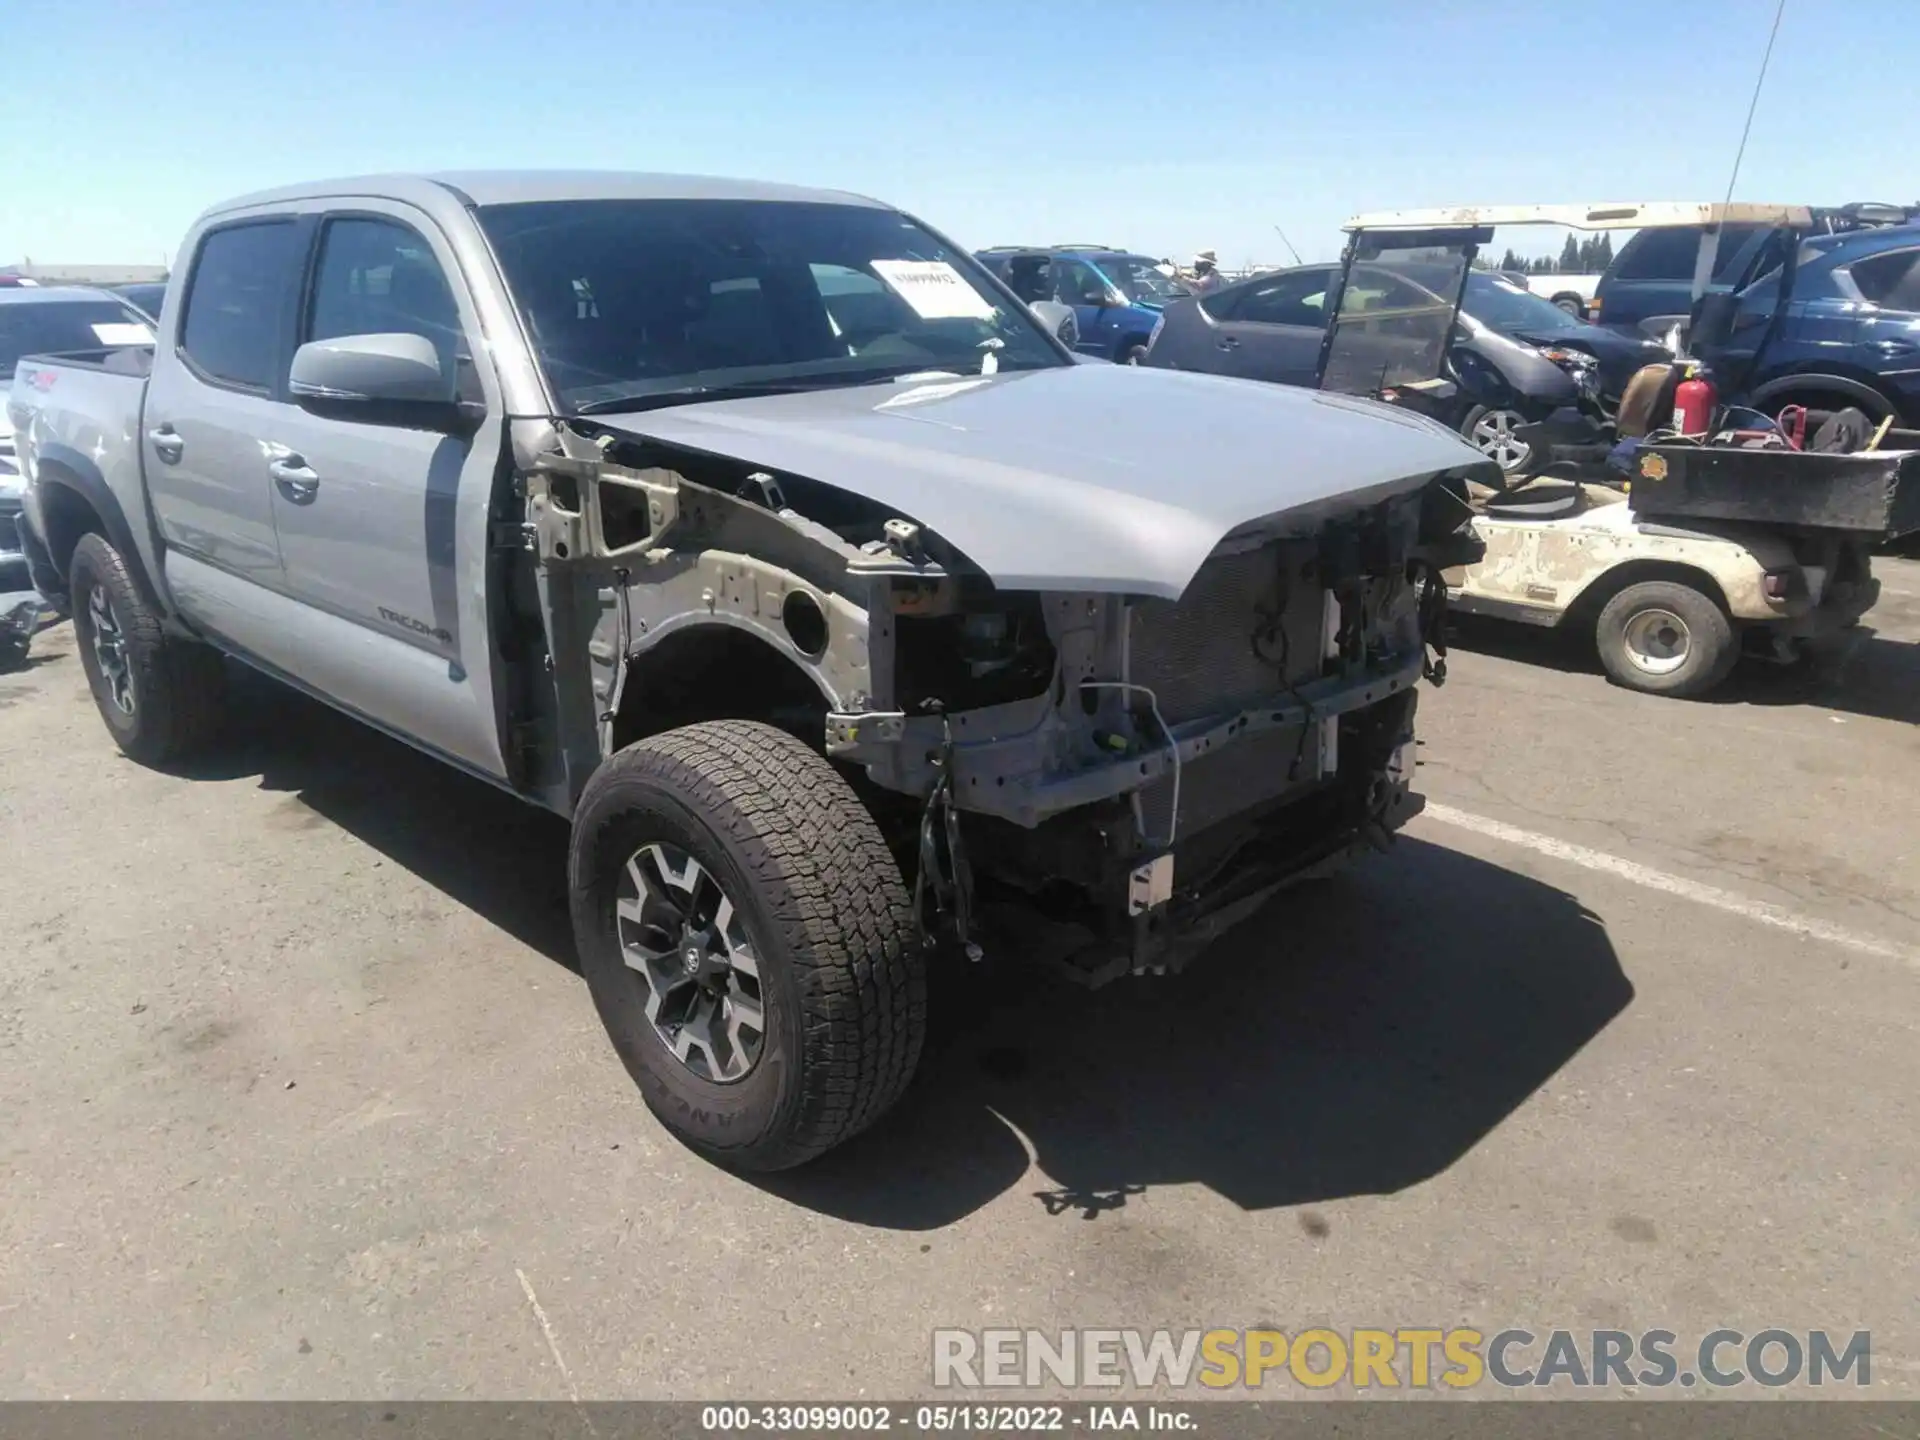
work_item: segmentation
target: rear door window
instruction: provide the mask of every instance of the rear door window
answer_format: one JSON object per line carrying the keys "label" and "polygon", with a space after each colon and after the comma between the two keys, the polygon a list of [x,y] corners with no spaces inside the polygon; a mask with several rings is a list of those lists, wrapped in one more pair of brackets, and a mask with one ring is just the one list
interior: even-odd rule
{"label": "rear door window", "polygon": [[218,384],[265,393],[271,391],[281,349],[281,328],[302,257],[298,253],[298,230],[291,217],[285,220],[244,223],[211,232],[202,239],[185,300],[186,310],[180,333],[179,351],[200,377]]}
{"label": "rear door window", "polygon": [[1053,262],[1052,271],[1055,282],[1055,298],[1066,304],[1097,306],[1103,304],[1107,291],[1106,283],[1091,266],[1079,260],[1060,259]]}
{"label": "rear door window", "polygon": [[1849,268],[1849,274],[1862,297],[1884,309],[1904,311],[1920,311],[1920,250],[1902,250],[1871,257],[1854,262]]}
{"label": "rear door window", "polygon": [[1002,262],[1001,274],[1018,298],[1028,303],[1053,299],[1054,281],[1050,259],[1043,256],[1021,256]]}

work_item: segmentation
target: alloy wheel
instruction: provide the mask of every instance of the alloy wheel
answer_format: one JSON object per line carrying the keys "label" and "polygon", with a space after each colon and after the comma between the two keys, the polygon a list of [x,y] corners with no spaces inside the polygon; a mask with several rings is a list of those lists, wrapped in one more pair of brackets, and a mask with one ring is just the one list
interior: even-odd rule
{"label": "alloy wheel", "polygon": [[1502,471],[1510,474],[1520,469],[1531,456],[1531,447],[1516,435],[1515,430],[1528,422],[1519,412],[1510,408],[1485,411],[1476,419],[1469,432],[1470,442],[1501,466]]}
{"label": "alloy wheel", "polygon": [[110,701],[122,713],[129,716],[135,714],[136,702],[125,635],[104,589],[97,586],[89,592],[87,604],[88,626],[93,656]]}
{"label": "alloy wheel", "polygon": [[649,843],[626,861],[616,890],[616,922],[622,957],[646,989],[645,1014],[674,1056],[694,1074],[713,1082],[730,1083],[744,1078],[756,1064],[764,1047],[766,1023],[758,960],[740,914],[721,884],[691,854],[669,843]]}

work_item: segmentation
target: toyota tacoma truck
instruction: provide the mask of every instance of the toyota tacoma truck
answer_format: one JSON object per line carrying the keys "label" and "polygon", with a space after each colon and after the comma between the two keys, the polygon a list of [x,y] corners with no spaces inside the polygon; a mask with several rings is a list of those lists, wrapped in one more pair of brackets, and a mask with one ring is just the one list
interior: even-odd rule
{"label": "toyota tacoma truck", "polygon": [[11,391],[35,584],[72,611],[85,676],[112,738],[133,759],[163,766],[215,741],[229,656],[572,822],[568,885],[581,967],[615,1048],[659,1118],[700,1152],[743,1169],[803,1163],[877,1119],[907,1086],[924,1042],[929,964],[1002,951],[1093,981],[1178,967],[1280,887],[1384,845],[1421,804],[1411,789],[1416,684],[1437,659],[1446,565],[1459,563],[1466,481],[1493,478],[1485,457],[1430,422],[1368,401],[1179,373],[1083,363],[967,252],[896,208],[845,194],[661,175],[497,174],[365,178],[261,193],[211,210],[187,234],[152,344],[23,359]]}

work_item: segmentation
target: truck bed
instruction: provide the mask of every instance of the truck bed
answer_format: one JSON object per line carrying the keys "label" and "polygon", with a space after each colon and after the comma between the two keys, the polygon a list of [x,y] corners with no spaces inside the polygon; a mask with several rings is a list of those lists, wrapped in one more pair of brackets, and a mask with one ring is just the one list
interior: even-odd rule
{"label": "truck bed", "polygon": [[1646,446],[1640,451],[1628,498],[1635,513],[1652,518],[1705,519],[1762,523],[1810,530],[1835,531],[1880,542],[1920,531],[1920,434],[1894,432],[1889,438],[1917,448],[1841,454],[1676,444]]}
{"label": "truck bed", "polygon": [[25,356],[19,363],[16,374],[29,368],[42,369],[58,368],[92,370],[115,374],[145,377],[151,373],[155,348],[151,345],[102,347]]}
{"label": "truck bed", "polygon": [[153,356],[152,347],[112,347],[103,349],[26,356],[18,362],[6,407],[18,435],[17,448],[29,443],[29,428],[42,441],[78,443],[86,436],[88,426],[98,427],[111,443],[122,443],[137,421]]}

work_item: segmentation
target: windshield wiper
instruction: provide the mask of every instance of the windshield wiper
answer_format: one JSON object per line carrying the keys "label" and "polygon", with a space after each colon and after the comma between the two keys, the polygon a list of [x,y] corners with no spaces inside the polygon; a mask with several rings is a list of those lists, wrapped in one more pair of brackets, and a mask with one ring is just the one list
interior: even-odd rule
{"label": "windshield wiper", "polygon": [[689,403],[791,393],[815,387],[796,381],[747,382],[707,385],[692,385],[661,390],[648,390],[585,402],[574,406],[571,413],[582,416],[632,411],[644,411]]}

